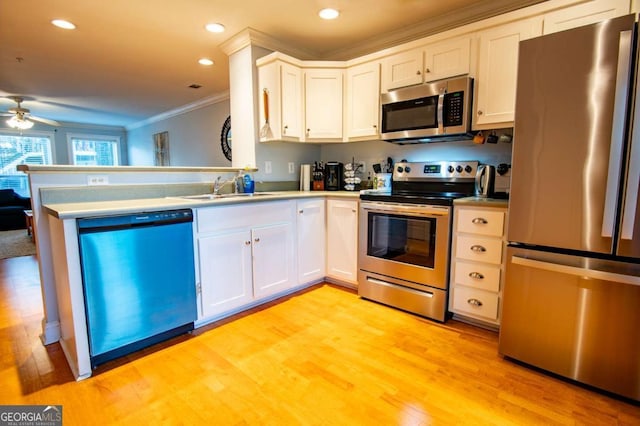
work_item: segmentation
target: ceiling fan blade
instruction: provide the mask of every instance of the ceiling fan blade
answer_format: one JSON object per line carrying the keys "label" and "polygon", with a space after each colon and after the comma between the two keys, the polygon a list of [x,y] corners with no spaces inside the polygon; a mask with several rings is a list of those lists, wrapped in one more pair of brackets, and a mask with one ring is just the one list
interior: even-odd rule
{"label": "ceiling fan blade", "polygon": [[8,112],[0,111],[0,116],[12,116],[16,114]]}
{"label": "ceiling fan blade", "polygon": [[35,121],[53,126],[60,126],[60,123],[54,120],[39,117],[31,115],[30,115],[26,118]]}

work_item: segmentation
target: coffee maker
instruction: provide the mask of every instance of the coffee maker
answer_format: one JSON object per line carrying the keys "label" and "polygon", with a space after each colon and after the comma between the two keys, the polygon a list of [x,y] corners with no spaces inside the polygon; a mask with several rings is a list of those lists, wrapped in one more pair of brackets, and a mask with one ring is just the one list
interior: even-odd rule
{"label": "coffee maker", "polygon": [[342,189],[343,183],[343,164],[338,162],[327,162],[325,165],[325,184],[324,189],[327,191],[337,191]]}

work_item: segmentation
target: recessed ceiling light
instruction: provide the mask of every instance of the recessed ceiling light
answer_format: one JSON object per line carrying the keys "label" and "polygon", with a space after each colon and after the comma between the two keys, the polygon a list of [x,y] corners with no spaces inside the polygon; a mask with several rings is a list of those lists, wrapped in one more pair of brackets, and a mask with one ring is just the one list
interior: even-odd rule
{"label": "recessed ceiling light", "polygon": [[336,19],[339,15],[339,11],[335,9],[330,8],[326,8],[324,9],[323,9],[318,12],[319,16],[323,19],[329,20]]}
{"label": "recessed ceiling light", "polygon": [[51,21],[52,24],[58,27],[63,29],[67,29],[71,30],[76,28],[76,26],[72,23],[68,21],[60,19],[56,19]]}
{"label": "recessed ceiling light", "polygon": [[205,28],[207,31],[215,33],[221,33],[225,31],[225,26],[219,23],[212,23],[206,25]]}
{"label": "recessed ceiling light", "polygon": [[214,61],[210,59],[206,58],[202,58],[197,61],[202,65],[209,66],[210,66],[214,64]]}

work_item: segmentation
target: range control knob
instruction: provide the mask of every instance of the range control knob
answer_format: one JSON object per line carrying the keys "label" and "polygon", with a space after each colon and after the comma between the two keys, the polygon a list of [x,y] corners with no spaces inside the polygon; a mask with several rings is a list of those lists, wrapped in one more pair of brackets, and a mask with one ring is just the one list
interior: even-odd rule
{"label": "range control knob", "polygon": [[468,173],[471,173],[472,169],[473,168],[469,165],[466,165],[464,170]]}
{"label": "range control knob", "polygon": [[459,164],[456,168],[456,170],[459,174],[460,173],[463,171],[463,167],[460,165]]}
{"label": "range control knob", "polygon": [[399,166],[397,168],[397,172],[400,173],[404,172],[403,171],[403,167]]}
{"label": "range control knob", "polygon": [[408,173],[411,171],[411,168],[408,166],[405,166],[404,170],[407,174]]}
{"label": "range control knob", "polygon": [[453,173],[455,170],[453,166],[451,165],[447,167],[449,168],[447,169],[449,173]]}

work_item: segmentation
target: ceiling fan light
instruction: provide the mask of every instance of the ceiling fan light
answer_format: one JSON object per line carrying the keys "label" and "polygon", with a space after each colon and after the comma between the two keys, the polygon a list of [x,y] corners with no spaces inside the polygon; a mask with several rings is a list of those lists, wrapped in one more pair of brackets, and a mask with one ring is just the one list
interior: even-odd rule
{"label": "ceiling fan light", "polygon": [[23,130],[26,130],[32,128],[34,124],[33,122],[27,119],[21,118],[16,115],[15,115],[10,118],[11,119],[6,120],[6,123],[12,128]]}
{"label": "ceiling fan light", "polygon": [[52,24],[60,28],[65,29],[72,30],[76,28],[76,26],[72,23],[68,21],[60,19],[55,19],[51,21]]}

